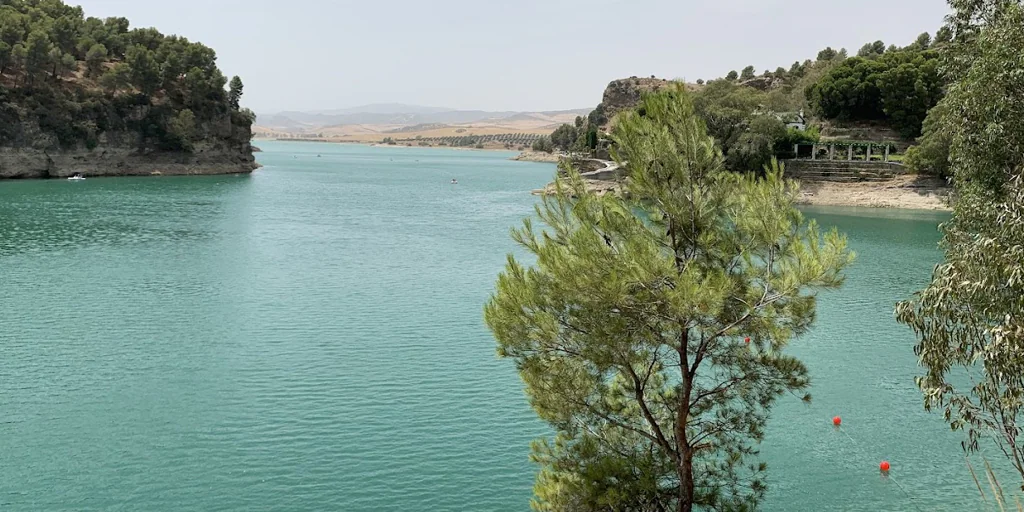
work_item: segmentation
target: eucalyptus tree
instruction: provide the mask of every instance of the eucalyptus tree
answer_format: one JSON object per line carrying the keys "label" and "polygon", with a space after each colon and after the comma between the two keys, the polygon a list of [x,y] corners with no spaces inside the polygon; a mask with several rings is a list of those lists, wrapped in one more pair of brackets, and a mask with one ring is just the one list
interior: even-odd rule
{"label": "eucalyptus tree", "polygon": [[1024,399],[1024,87],[1020,78],[1024,73],[1021,50],[1024,46],[1024,7],[1019,0],[952,0],[951,33],[946,64],[952,83],[940,111],[942,127],[949,142],[949,164],[955,178],[958,196],[952,219],[943,226],[945,261],[935,269],[930,285],[911,299],[897,306],[897,319],[914,330],[918,338],[915,350],[926,373],[916,380],[923,391],[926,409],[941,409],[953,429],[966,431],[965,449],[969,453],[980,449],[982,440],[990,440],[1003,452],[1024,481],[1024,440],[1022,430]]}

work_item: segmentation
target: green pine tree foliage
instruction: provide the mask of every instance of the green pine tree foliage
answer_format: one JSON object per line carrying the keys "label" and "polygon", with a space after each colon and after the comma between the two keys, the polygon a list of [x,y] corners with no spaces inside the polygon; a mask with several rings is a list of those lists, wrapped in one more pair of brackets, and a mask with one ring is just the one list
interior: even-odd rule
{"label": "green pine tree foliage", "polygon": [[613,132],[616,160],[628,173],[625,194],[598,195],[587,191],[579,174],[569,169],[568,183],[558,182],[556,195],[544,198],[537,211],[544,228],[528,219],[512,236],[537,261],[532,267],[511,256],[484,313],[497,342],[499,356],[514,359],[534,409],[557,433],[533,445],[533,459],[541,465],[533,505],[536,510],[752,510],[765,493],[764,464],[756,459],[772,405],[784,393],[804,393],[811,382],[806,366],[785,351],[788,342],[807,331],[814,322],[817,292],[841,286],[843,269],[853,260],[844,237],[834,230],[823,234],[793,206],[797,188],[775,163],[763,178],[725,171],[721,154],[696,114],[685,87],[675,86],[645,97],[636,111],[620,116]]}
{"label": "green pine tree foliage", "polygon": [[1024,7],[1019,0],[952,0],[953,14],[950,18],[953,36],[945,68],[949,70],[952,83],[943,104],[942,128],[949,140],[949,163],[954,176],[958,195],[952,219],[942,227],[945,261],[935,269],[929,286],[896,308],[897,319],[912,328],[919,339],[915,350],[925,374],[917,379],[928,410],[941,410],[952,429],[965,431],[964,449],[969,453],[982,449],[981,442],[994,443],[1019,474],[1024,488],[1024,319],[1024,84],[1021,79],[1024,74]]}
{"label": "green pine tree foliage", "polygon": [[216,53],[208,47],[177,36],[167,36],[152,28],[131,29],[127,19],[86,17],[82,9],[57,0],[0,0],[0,114],[0,145],[48,147],[52,149],[90,145],[104,132],[137,133],[141,149],[181,151],[181,113],[189,109],[195,117],[196,139],[211,138],[244,150],[249,143],[253,113],[239,107],[241,84],[229,94],[225,88],[227,80],[216,65]]}
{"label": "green pine tree foliage", "polygon": [[239,76],[234,76],[229,83],[229,95],[228,93],[229,103],[234,110],[239,110],[240,106],[240,102],[243,92],[244,87],[242,81]]}

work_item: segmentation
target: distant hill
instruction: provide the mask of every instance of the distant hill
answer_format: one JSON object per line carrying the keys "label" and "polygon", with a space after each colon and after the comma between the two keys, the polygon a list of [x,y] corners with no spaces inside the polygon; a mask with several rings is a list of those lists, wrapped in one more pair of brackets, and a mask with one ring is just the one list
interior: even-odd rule
{"label": "distant hill", "polygon": [[390,130],[419,125],[459,125],[486,122],[497,123],[523,121],[552,122],[567,116],[588,115],[589,109],[537,112],[458,110],[397,104],[380,104],[346,109],[306,112],[287,111],[274,114],[258,114],[256,123],[259,127],[269,130],[295,133],[319,130],[325,128],[358,125],[375,125],[388,126]]}
{"label": "distant hill", "polygon": [[386,103],[382,104],[373,104],[341,109],[318,111],[310,112],[316,114],[337,115],[367,113],[372,114],[427,114],[453,111],[458,109],[403,104],[399,103]]}
{"label": "distant hill", "polygon": [[392,129],[386,130],[386,133],[404,133],[419,132],[444,128],[448,125],[440,123],[434,123],[432,124],[420,124]]}

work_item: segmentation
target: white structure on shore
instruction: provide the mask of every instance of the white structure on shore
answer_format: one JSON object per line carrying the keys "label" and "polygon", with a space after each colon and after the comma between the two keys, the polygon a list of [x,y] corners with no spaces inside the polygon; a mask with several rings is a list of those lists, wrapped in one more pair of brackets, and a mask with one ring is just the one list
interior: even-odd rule
{"label": "white structure on shore", "polygon": [[795,128],[802,131],[807,129],[807,122],[802,109],[800,112],[792,113],[777,113],[776,117],[785,124],[787,128]]}

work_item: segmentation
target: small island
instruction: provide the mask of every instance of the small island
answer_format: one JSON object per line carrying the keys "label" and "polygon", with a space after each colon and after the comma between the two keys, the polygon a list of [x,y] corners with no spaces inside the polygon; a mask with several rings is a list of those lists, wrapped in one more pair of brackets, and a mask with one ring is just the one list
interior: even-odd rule
{"label": "small island", "polygon": [[238,76],[228,81],[216,65],[216,52],[207,46],[149,28],[130,28],[128,19],[86,17],[81,7],[67,5],[60,1],[34,2],[16,0],[0,4],[0,179],[37,178],[62,178],[78,174],[89,176],[228,174],[249,173],[257,167],[250,142],[254,113],[240,107],[243,85]]}

